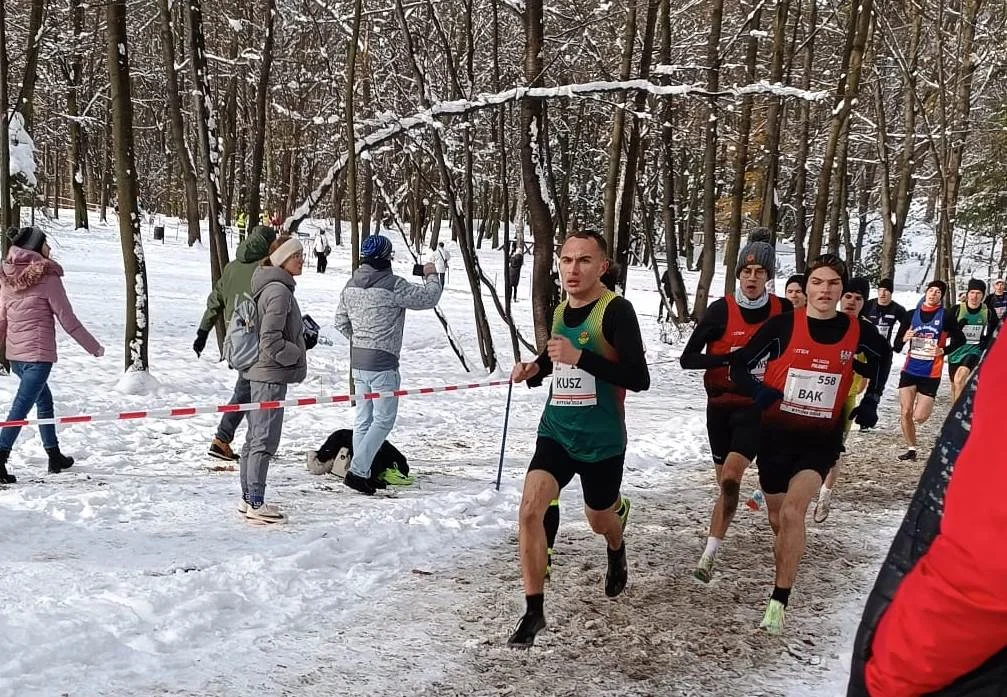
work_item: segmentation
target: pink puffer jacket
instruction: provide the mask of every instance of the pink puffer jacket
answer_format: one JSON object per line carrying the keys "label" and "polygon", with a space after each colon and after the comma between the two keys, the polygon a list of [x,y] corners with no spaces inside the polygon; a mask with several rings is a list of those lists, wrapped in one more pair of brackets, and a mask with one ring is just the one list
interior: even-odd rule
{"label": "pink puffer jacket", "polygon": [[56,362],[55,318],[59,321],[64,330],[90,354],[97,355],[101,348],[100,344],[83,326],[73,311],[62,282],[63,270],[59,264],[35,252],[12,246],[4,263],[0,275],[0,335],[6,338],[6,359],[29,362]]}

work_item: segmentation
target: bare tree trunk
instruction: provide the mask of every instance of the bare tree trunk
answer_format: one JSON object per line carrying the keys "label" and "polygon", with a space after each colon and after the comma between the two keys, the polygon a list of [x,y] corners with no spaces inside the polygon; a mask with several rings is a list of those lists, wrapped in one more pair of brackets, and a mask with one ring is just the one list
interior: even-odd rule
{"label": "bare tree trunk", "polygon": [[[614,99],[619,105],[614,109],[612,132],[608,152],[608,168],[605,187],[604,234],[610,250],[615,249],[616,214],[619,177],[621,166],[624,133],[626,92],[619,92]],[[620,71],[620,80],[627,81],[631,74],[634,43],[636,31],[638,0],[629,0],[627,15],[622,44],[622,55]]]}
{"label": "bare tree trunk", "polygon": [[[702,263],[693,312],[695,319],[699,320],[705,312],[708,302],[709,291],[716,265],[716,191],[718,124],[716,97],[710,97],[706,111],[704,127],[705,131],[703,203],[704,241],[702,256]],[[720,64],[721,60],[719,48],[722,24],[724,0],[713,0],[713,4],[706,56],[707,90],[712,95],[719,91]]]}
{"label": "bare tree trunk", "polygon": [[[25,55],[25,65],[20,96],[13,106],[13,111],[18,112],[22,115],[25,132],[33,134],[33,112],[39,50],[41,42],[41,30],[43,15],[43,0],[31,0]],[[12,204],[10,216],[11,222],[20,225],[20,202],[16,199]],[[1,104],[6,106],[8,100],[4,99]],[[6,37],[0,37],[1,41]],[[6,55],[2,60],[6,61]]]}
{"label": "bare tree trunk", "polygon": [[[220,141],[217,134],[217,119],[210,90],[206,81],[207,67],[201,8],[201,0],[189,0],[187,16],[191,69],[196,113],[197,133],[207,188],[208,222],[210,242],[211,282],[216,283],[229,260],[222,209],[220,190],[220,168],[221,164]],[[224,332],[223,317],[219,316],[216,327],[219,348],[222,344]],[[250,226],[254,219],[249,218]]]}
{"label": "bare tree trunk", "polygon": [[222,194],[223,198],[223,211],[226,219],[229,223],[235,218],[233,213],[235,186],[239,168],[235,161],[235,156],[237,133],[237,108],[238,70],[237,61],[239,46],[239,36],[236,32],[231,38],[228,56],[233,65],[226,94],[223,118],[223,131],[222,172],[224,181]]}
{"label": "bare tree trunk", "polygon": [[[780,125],[782,120],[783,104],[781,97],[773,96],[770,100],[767,114],[766,133],[768,151],[765,165],[761,221],[762,226],[769,228],[772,240],[775,244],[778,213],[776,190],[779,164]],[[774,34],[773,55],[770,73],[770,83],[774,85],[782,85],[783,79],[784,57],[786,38],[786,26],[789,16],[790,7],[789,0],[778,0],[774,24]]]}
{"label": "bare tree trunk", "polygon": [[[357,200],[357,173],[356,138],[354,122],[356,59],[360,34],[362,7],[362,0],[356,0],[354,7],[354,16],[352,34],[348,46],[348,54],[346,66],[346,83],[344,99],[345,122],[348,144],[348,157],[346,169],[346,193],[349,198],[349,219],[351,230],[351,265],[354,270],[358,267],[360,245],[359,214]],[[352,390],[353,383],[351,378],[350,386]]]}
{"label": "bare tree trunk", "polygon": [[[677,220],[680,210],[676,204],[674,156],[674,106],[672,100],[664,100],[661,137],[662,141],[662,206],[666,256],[670,290],[675,307],[675,320],[682,323],[689,317],[688,296],[679,264],[679,246],[676,233]],[[671,63],[671,17],[670,0],[661,0],[661,36],[660,61],[665,64]]]}
{"label": "bare tree trunk", "polygon": [[[542,190],[542,181],[545,101],[537,99],[522,99],[520,117],[520,145],[522,176],[529,221],[535,241],[535,249],[532,284],[532,298],[536,343],[539,351],[543,351],[551,333],[552,312],[556,295],[551,276],[553,266],[552,217]],[[542,0],[526,0],[523,18],[525,41],[523,67],[527,87],[543,86],[544,56],[544,17]]]}
{"label": "bare tree trunk", "polygon": [[[736,282],[735,273],[740,246],[742,227],[742,213],[745,196],[748,153],[752,119],[753,96],[747,95],[743,97],[739,124],[738,142],[736,147],[730,221],[724,254],[725,280],[724,295],[731,295],[735,292]],[[749,36],[747,40],[746,61],[746,84],[754,84],[756,80],[756,70],[758,54],[758,39],[761,17],[761,8],[757,7],[752,13],[749,25]]]}
{"label": "bare tree trunk", "polygon": [[847,31],[852,33],[853,37],[848,60],[848,68],[842,77],[837,95],[838,102],[833,111],[830,134],[824,154],[815,204],[813,221],[808,247],[808,261],[820,254],[830,193],[836,153],[839,146],[842,132],[845,126],[852,108],[852,102],[859,90],[863,56],[872,20],[873,0],[860,0],[860,4],[851,9],[851,17]]}
{"label": "bare tree trunk", "polygon": [[[808,100],[800,100],[800,119],[798,149],[795,165],[796,173],[795,194],[794,192],[796,225],[794,240],[796,269],[799,274],[804,272],[806,261],[805,241],[807,230],[807,164],[810,145],[810,123],[811,105]],[[814,49],[816,33],[817,11],[817,2],[813,0],[809,3],[808,31],[805,39],[804,60],[801,89],[809,91],[814,68]]]}
{"label": "bare tree trunk", "polygon": [[[618,285],[625,289],[629,263],[629,246],[638,178],[638,163],[640,155],[642,137],[640,119],[634,116],[631,126],[630,138],[622,188],[622,198],[619,214],[615,258],[620,267]],[[659,0],[648,0],[642,50],[639,66],[639,78],[649,80],[650,73]],[[642,113],[646,107],[646,92],[639,91],[634,98],[634,114]]]}
{"label": "bare tree trunk", "polygon": [[84,185],[85,180],[83,131],[79,118],[79,109],[78,102],[81,85],[83,66],[81,51],[82,36],[84,29],[84,0],[70,0],[73,48],[67,78],[67,114],[69,130],[69,165],[74,202],[74,227],[88,229],[88,221],[86,195]]}
{"label": "bare tree trunk", "polygon": [[166,102],[171,136],[175,158],[181,174],[185,195],[186,217],[188,229],[187,239],[190,247],[201,239],[200,228],[199,199],[195,166],[191,159],[191,154],[185,142],[185,132],[182,117],[174,47],[175,32],[168,0],[158,0],[158,10],[160,21],[162,56],[164,63]]}
{"label": "bare tree trunk", "polygon": [[870,196],[875,184],[876,164],[870,163],[863,165],[861,172],[861,185],[858,203],[858,230],[852,259],[859,264],[862,260],[862,251],[868,225],[868,217],[870,210]]}
{"label": "bare tree trunk", "polygon": [[12,224],[10,203],[11,199],[10,167],[8,93],[8,75],[9,69],[8,62],[6,36],[6,2],[0,2],[0,232],[4,233],[2,242],[4,259],[10,244],[5,233]]}
{"label": "bare tree trunk", "polygon": [[[906,59],[908,64],[903,76],[903,145],[899,164],[898,185],[893,202],[890,195],[891,177],[886,142],[883,146],[879,144],[882,185],[882,209],[883,236],[880,266],[881,278],[893,278],[898,247],[908,214],[915,182],[914,172],[916,164],[914,154],[916,146],[916,84],[923,13],[915,2],[910,1],[903,4],[911,19],[910,41]],[[883,106],[878,101],[878,118],[883,120]]]}
{"label": "bare tree trunk", "polygon": [[107,40],[107,58],[110,81],[110,98],[115,140],[116,183],[119,206],[119,226],[126,281],[125,371],[130,372],[148,372],[148,350],[150,321],[147,282],[137,199],[136,168],[133,147],[133,119],[126,23],[126,0],[109,0],[106,6]]}
{"label": "bare tree trunk", "polygon": [[261,190],[265,142],[267,125],[266,110],[268,98],[274,39],[273,35],[276,0],[264,0],[265,16],[263,21],[264,29],[264,43],[261,55],[261,69],[256,93],[255,112],[255,130],[253,138],[252,158],[248,192],[247,214],[250,222],[258,220],[261,210]]}

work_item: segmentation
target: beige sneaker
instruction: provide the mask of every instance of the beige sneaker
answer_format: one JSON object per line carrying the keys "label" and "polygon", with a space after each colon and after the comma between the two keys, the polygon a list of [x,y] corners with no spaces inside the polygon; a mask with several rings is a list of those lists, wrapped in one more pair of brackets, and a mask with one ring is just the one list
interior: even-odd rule
{"label": "beige sneaker", "polygon": [[248,507],[245,513],[246,520],[252,524],[265,525],[277,523],[281,523],[286,521],[286,515],[279,510],[277,506],[270,504],[264,504],[258,508]]}
{"label": "beige sneaker", "polygon": [[243,498],[241,498],[237,507],[237,511],[241,514],[245,514],[249,508],[247,501]]}

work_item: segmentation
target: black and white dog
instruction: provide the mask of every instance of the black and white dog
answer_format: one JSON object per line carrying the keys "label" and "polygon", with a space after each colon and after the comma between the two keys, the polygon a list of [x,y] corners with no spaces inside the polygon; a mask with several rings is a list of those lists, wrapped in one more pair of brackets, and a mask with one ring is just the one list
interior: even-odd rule
{"label": "black and white dog", "polygon": [[[321,475],[330,473],[343,478],[352,461],[352,439],[353,433],[351,429],[338,429],[331,434],[319,450],[307,452],[307,468],[312,474]],[[395,468],[403,475],[408,475],[409,467],[406,459],[398,449],[386,440],[379,449],[372,464],[371,479],[376,480],[386,469]]]}

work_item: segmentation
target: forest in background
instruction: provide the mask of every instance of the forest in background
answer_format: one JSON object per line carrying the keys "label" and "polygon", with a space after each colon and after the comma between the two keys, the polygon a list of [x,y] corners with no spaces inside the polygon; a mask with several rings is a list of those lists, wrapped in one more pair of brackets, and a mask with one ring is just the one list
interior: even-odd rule
{"label": "forest in background", "polygon": [[[536,332],[524,345],[542,347],[556,299],[553,250],[568,231],[590,227],[603,232],[623,270],[631,264],[652,267],[656,286],[668,270],[667,304],[676,323],[693,321],[705,311],[718,256],[727,268],[725,293],[732,292],[738,251],[749,228],[763,226],[795,246],[798,269],[822,250],[838,252],[861,274],[892,277],[912,202],[920,201],[935,228],[934,273],[954,286],[965,232],[988,248],[1002,274],[1007,263],[1004,240],[1007,4],[978,0],[862,0],[853,2],[670,0],[253,0],[110,0],[103,5],[74,0],[34,0],[0,6],[0,161],[16,164],[0,176],[0,221],[5,229],[39,210],[73,209],[76,227],[87,227],[87,211],[118,206],[128,292],[127,369],[146,370],[145,274],[139,223],[140,207],[185,219],[190,243],[208,243],[214,280],[228,260],[224,234],[241,212],[254,222],[263,211],[281,215],[292,232],[309,216],[348,223],[354,256],[362,239],[385,223],[409,236],[415,249],[436,245],[442,224],[450,225],[472,292],[482,364],[492,371],[497,360],[483,299],[486,286],[501,317],[510,318],[509,293],[491,287],[474,251],[487,243],[508,253],[515,238],[534,248],[533,303]],[[31,138],[35,172],[20,171],[12,154]],[[697,288],[685,289],[682,268],[700,269]],[[866,240],[872,220],[882,226],[881,240]],[[510,322],[514,353],[524,341]]]}

